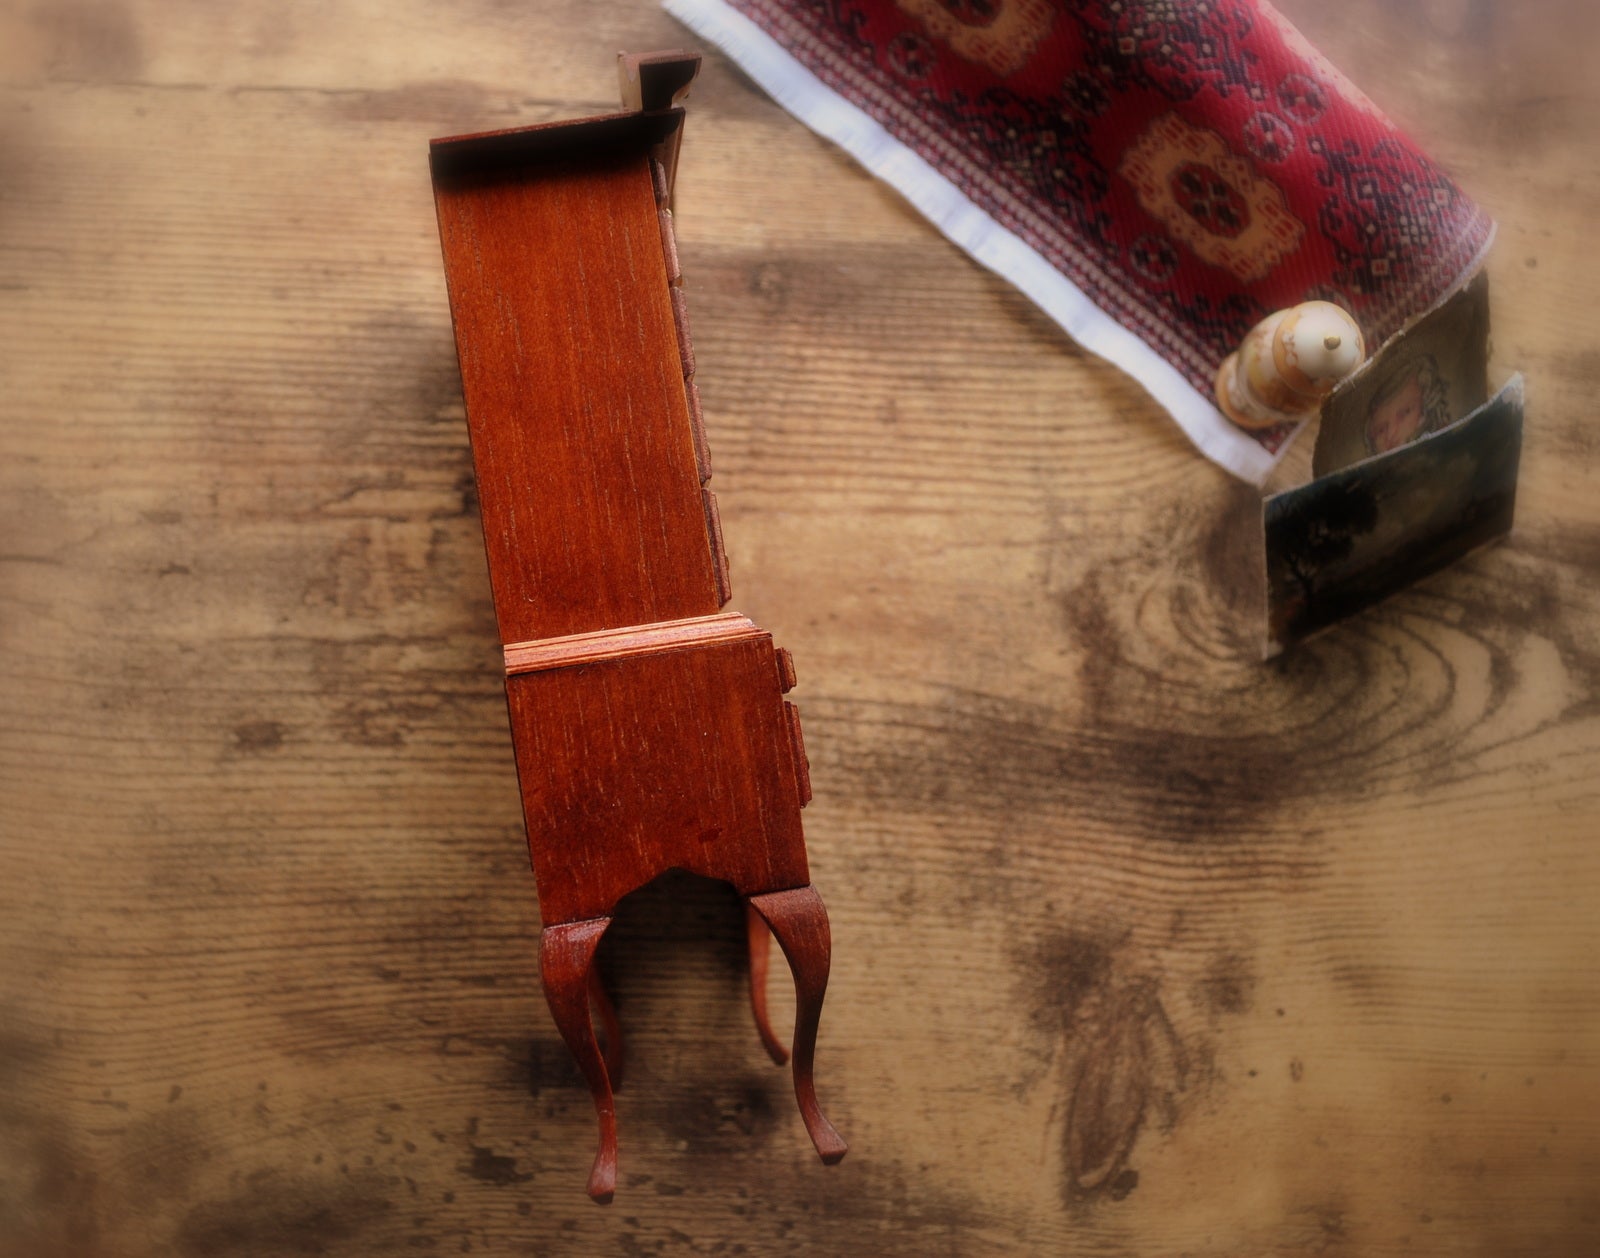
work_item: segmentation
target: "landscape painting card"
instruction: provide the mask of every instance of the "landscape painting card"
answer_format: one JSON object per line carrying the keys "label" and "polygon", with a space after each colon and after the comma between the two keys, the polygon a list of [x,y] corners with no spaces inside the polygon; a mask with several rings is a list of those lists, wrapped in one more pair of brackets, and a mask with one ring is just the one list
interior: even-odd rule
{"label": "landscape painting card", "polygon": [[1483,405],[1488,397],[1489,314],[1487,273],[1480,271],[1467,283],[1390,340],[1371,359],[1324,402],[1313,462],[1313,475],[1317,477],[1390,452],[1444,428]]}
{"label": "landscape painting card", "polygon": [[1509,532],[1513,519],[1523,420],[1523,384],[1517,375],[1488,403],[1450,426],[1267,499],[1263,505],[1267,578],[1269,655],[1379,601]]}

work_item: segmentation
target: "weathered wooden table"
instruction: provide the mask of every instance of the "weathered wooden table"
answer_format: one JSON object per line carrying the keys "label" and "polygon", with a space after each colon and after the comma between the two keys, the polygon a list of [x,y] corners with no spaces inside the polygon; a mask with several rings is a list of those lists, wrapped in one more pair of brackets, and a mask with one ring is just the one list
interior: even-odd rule
{"label": "weathered wooden table", "polygon": [[47,3],[0,18],[0,1251],[9,1258],[444,1253],[1590,1255],[1600,1243],[1600,436],[1600,281],[1599,13],[1585,0],[1286,1],[1284,9],[1496,214],[1497,363],[1529,374],[1530,416],[1515,537],[1272,665],[1256,663],[1255,496],[1204,462],[1134,384],[1091,357],[713,55],[695,93],[680,179],[680,237],[738,607],[795,651],[817,798],[806,816],[813,873],[834,914],[835,958],[818,1078],[853,1153],[824,1170],[747,1022],[738,903],[721,886],[674,879],[630,902],[601,955],[631,1039],[620,1194],[608,1210],[583,1198],[593,1113],[537,990],[536,927],[425,158],[428,136],[611,109],[613,52],[689,42],[653,5]]}

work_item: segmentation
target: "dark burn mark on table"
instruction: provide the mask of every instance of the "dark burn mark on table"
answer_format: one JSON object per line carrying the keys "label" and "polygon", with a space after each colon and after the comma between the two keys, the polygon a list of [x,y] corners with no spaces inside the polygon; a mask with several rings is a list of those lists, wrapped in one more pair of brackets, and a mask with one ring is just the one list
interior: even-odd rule
{"label": "dark burn mark on table", "polygon": [[[454,485],[455,491],[439,509],[406,509],[403,522],[411,523],[455,517],[468,524],[465,493],[473,475],[458,360],[446,313],[425,319],[414,307],[402,305],[381,310],[358,327],[348,341],[351,359],[366,364],[367,371],[346,373],[322,382],[328,425],[322,429],[325,462],[331,467],[348,469],[346,485],[397,475],[411,486]],[[476,527],[463,527],[461,540],[482,543]],[[476,489],[470,489],[471,501],[476,505]]]}
{"label": "dark burn mark on table", "polygon": [[1327,978],[1334,988],[1354,1004],[1366,1008],[1397,1007],[1405,1003],[1404,964],[1398,959],[1386,960],[1370,960],[1363,957],[1333,959],[1326,967]]}
{"label": "dark burn mark on table", "polygon": [[439,710],[448,702],[442,696],[425,694],[409,699],[382,697],[365,698],[344,704],[331,718],[340,740],[355,746],[371,748],[397,748],[405,746],[415,731],[439,723]]}

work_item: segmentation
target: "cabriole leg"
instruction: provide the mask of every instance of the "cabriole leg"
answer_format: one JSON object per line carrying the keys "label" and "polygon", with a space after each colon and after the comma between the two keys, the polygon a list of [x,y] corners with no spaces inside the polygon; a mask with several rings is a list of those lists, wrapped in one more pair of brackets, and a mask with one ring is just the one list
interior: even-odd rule
{"label": "cabriole leg", "polygon": [[600,976],[598,965],[591,963],[588,980],[591,1009],[598,1017],[602,1041],[603,1055],[612,1091],[620,1090],[623,1078],[624,1050],[620,1022],[614,1006]]}
{"label": "cabriole leg", "polygon": [[776,1065],[783,1066],[789,1059],[788,1051],[776,1035],[771,1024],[767,1000],[767,987],[770,957],[771,933],[765,921],[752,904],[745,905],[749,966],[749,993],[758,1033],[763,1045]]}
{"label": "cabriole leg", "polygon": [[795,1094],[808,1133],[824,1164],[838,1163],[848,1147],[821,1110],[816,1098],[813,1074],[815,1044],[830,966],[831,942],[827,911],[817,890],[809,885],[800,888],[750,896],[748,903],[760,914],[776,937],[790,965],[796,989],[796,1016],[793,1045],[793,1071]]}
{"label": "cabriole leg", "polygon": [[591,975],[595,950],[611,919],[607,917],[544,927],[541,936],[541,973],[548,1004],[558,1029],[589,1084],[599,1120],[599,1145],[586,1191],[595,1201],[608,1204],[614,1193],[617,1170],[617,1145],[615,1112],[611,1081],[590,1017]]}

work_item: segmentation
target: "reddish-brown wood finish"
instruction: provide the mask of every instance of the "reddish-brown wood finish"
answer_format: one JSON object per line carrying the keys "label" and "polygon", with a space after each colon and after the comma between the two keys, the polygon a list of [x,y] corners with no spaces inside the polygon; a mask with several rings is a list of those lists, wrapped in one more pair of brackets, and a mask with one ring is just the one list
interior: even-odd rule
{"label": "reddish-brown wood finish", "polygon": [[749,994],[758,1032],[762,1042],[775,1064],[782,1066],[789,1060],[788,1050],[776,1034],[771,1024],[767,998],[767,986],[770,961],[771,933],[765,920],[747,900],[746,913]]}
{"label": "reddish-brown wood finish", "polygon": [[613,1088],[607,1063],[595,1033],[590,1010],[594,954],[611,919],[606,917],[593,920],[567,923],[546,923],[541,932],[540,969],[548,1006],[559,1031],[589,1084],[599,1120],[599,1145],[587,1187],[588,1194],[598,1202],[609,1202],[614,1191],[617,1171],[617,1141]]}
{"label": "reddish-brown wood finish", "polygon": [[596,966],[591,963],[588,974],[590,1012],[598,1017],[602,1036],[602,1051],[608,1077],[613,1091],[621,1088],[625,1058],[619,1018]]}
{"label": "reddish-brown wood finish", "polygon": [[812,1142],[826,1165],[839,1162],[848,1150],[846,1144],[818,1106],[813,1079],[814,1049],[830,967],[831,939],[828,916],[816,888],[808,885],[783,891],[750,896],[748,903],[766,922],[782,948],[793,973],[796,996],[796,1013],[792,1060],[792,1071],[797,1102]]}
{"label": "reddish-brown wood finish", "polygon": [[809,883],[800,816],[800,777],[770,635],[757,639],[674,650],[510,677],[507,686],[517,763],[541,907],[547,921],[574,921],[608,915],[623,896],[672,867],[726,880],[745,896]]}
{"label": "reddish-brown wood finish", "polygon": [[623,1060],[619,1023],[594,969],[594,954],[619,899],[673,867],[728,881],[746,898],[753,1010],[763,1043],[779,1065],[788,1057],[770,1025],[764,989],[773,934],[794,972],[797,1002],[791,1066],[801,1117],[824,1163],[841,1159],[846,1146],[816,1102],[813,1055],[831,956],[827,913],[809,878],[800,814],[811,792],[797,709],[782,697],[795,683],[793,661],[745,616],[721,612],[730,584],[698,396],[669,199],[683,111],[666,106],[685,92],[698,58],[680,54],[622,60],[623,95],[645,109],[632,114],[434,142],[431,164],[498,625],[504,647],[508,709],[542,919],[541,974],[554,1021],[589,1083],[601,1130],[588,1193],[608,1202],[618,1173],[614,1094]]}
{"label": "reddish-brown wood finish", "polygon": [[503,642],[517,642],[710,614],[721,607],[702,498],[677,332],[647,154],[622,151],[596,157],[568,154],[519,170],[441,180],[437,202],[496,610]]}

